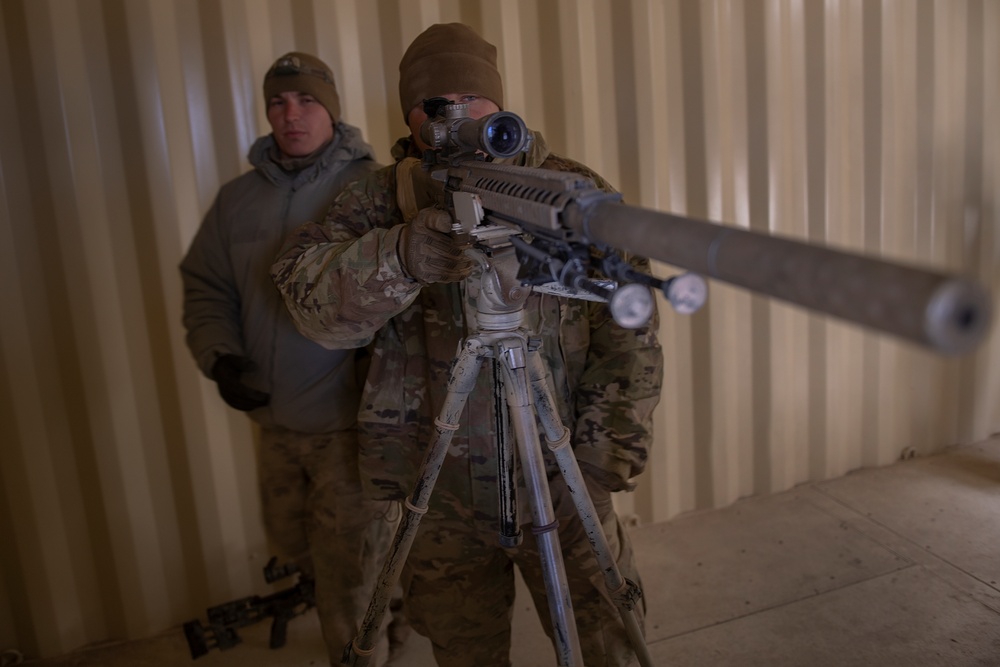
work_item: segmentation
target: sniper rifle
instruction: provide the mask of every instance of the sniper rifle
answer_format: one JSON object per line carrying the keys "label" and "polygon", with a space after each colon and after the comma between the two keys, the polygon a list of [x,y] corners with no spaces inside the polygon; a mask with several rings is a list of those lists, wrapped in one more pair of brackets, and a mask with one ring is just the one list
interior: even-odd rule
{"label": "sniper rifle", "polygon": [[[601,191],[590,178],[574,173],[502,164],[530,148],[532,136],[519,116],[502,110],[479,119],[469,118],[467,105],[436,97],[424,102],[428,118],[420,128],[420,138],[431,148],[425,152],[422,168],[433,180],[444,182],[444,203],[454,218],[453,234],[465,236],[486,254],[513,245],[520,265],[516,279],[536,290],[607,301],[618,324],[633,328],[645,325],[655,306],[649,288],[659,289],[679,313],[694,313],[708,297],[703,275],[908,340],[945,355],[960,355],[973,349],[987,333],[992,316],[989,292],[972,279],[783,237],[623,204],[620,195]],[[690,272],[664,280],[636,270],[619,255],[622,251],[682,268]],[[607,280],[594,278],[599,271]]]}

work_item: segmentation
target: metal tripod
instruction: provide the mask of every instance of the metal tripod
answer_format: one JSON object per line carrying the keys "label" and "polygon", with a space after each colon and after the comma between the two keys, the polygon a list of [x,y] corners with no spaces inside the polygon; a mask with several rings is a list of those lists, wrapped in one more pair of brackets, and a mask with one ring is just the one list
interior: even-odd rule
{"label": "metal tripod", "polygon": [[[559,666],[582,667],[583,661],[547,477],[537,424],[541,422],[549,449],[553,452],[590,540],[609,594],[617,607],[630,640],[642,667],[653,665],[634,611],[641,593],[636,584],[622,577],[612,554],[570,443],[570,431],[562,424],[548,387],[548,371],[539,354],[540,341],[523,328],[523,306],[531,289],[520,286],[515,276],[517,264],[512,248],[505,248],[488,259],[481,252],[473,251],[483,270],[474,319],[479,331],[466,338],[452,368],[448,390],[415,484],[376,585],[376,589],[356,638],[344,649],[343,665],[368,666],[389,600],[429,502],[430,496],[470,393],[474,390],[482,362],[490,358],[498,369],[496,376],[502,388],[530,501],[533,525],[539,549]],[[506,424],[498,424],[498,490],[500,498],[500,544],[515,547],[521,539],[515,507],[514,453],[506,436]]]}

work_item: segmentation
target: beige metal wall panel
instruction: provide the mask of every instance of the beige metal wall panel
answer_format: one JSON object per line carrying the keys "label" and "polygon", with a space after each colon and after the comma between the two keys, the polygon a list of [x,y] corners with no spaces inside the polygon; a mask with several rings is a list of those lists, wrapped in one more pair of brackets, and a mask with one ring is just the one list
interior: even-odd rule
{"label": "beige metal wall panel", "polygon": [[[969,180],[971,196],[964,222],[972,228],[967,238],[971,248],[971,265],[979,276],[995,295],[1000,293],[1000,272],[998,252],[1000,245],[1000,224],[996,221],[1000,215],[1000,132],[987,129],[1000,112],[1000,84],[995,76],[989,74],[1000,60],[1000,42],[996,32],[1000,23],[1000,3],[983,3],[981,14],[972,18],[987,27],[972,41],[980,46],[982,57],[971,60],[981,72],[976,81],[983,81],[982,86],[973,85],[973,92],[981,90],[981,103],[973,107],[979,116],[973,116],[977,126],[969,135],[968,150],[978,156],[981,174],[972,174]],[[972,378],[963,397],[969,405],[963,412],[972,416],[963,421],[962,439],[976,438],[978,434],[993,431],[1000,418],[1000,383],[991,371],[1000,365],[1000,345],[994,344],[998,335],[994,334],[992,342],[972,360],[975,369],[968,373]]]}
{"label": "beige metal wall panel", "polygon": [[[313,52],[333,66],[346,120],[362,129],[383,162],[405,127],[397,98],[397,64],[407,44],[431,22],[466,21],[499,47],[507,108],[521,114],[561,154],[583,161],[618,185],[628,203],[974,275],[1000,295],[1000,132],[1000,4],[991,0],[377,0],[0,0],[0,134],[0,533],[0,646],[46,657],[99,641],[149,635],[200,615],[206,606],[266,589],[260,573],[269,553],[261,525],[255,475],[254,428],[220,401],[213,383],[199,375],[184,343],[178,264],[220,185],[247,169],[246,151],[267,126],[260,78],[276,56],[295,49]],[[707,306],[694,316],[678,316],[660,301],[666,384],[655,418],[656,442],[638,490],[616,499],[620,510],[640,521],[658,520],[760,494],[982,439],[1000,430],[1000,334],[994,332],[973,355],[951,359],[714,281]],[[660,276],[676,271],[657,263]]]}

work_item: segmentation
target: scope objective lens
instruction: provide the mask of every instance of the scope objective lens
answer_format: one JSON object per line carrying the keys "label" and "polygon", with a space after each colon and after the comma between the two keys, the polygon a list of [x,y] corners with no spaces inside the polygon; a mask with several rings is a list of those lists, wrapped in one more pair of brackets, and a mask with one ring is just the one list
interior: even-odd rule
{"label": "scope objective lens", "polygon": [[499,117],[486,128],[486,137],[492,153],[499,156],[508,157],[518,153],[523,143],[520,126],[509,117]]}

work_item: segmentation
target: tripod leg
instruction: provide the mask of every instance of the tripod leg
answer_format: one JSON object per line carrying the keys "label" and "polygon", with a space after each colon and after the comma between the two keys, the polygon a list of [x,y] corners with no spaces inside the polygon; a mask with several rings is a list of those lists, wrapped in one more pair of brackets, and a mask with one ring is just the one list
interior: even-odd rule
{"label": "tripod leg", "polygon": [[511,439],[513,435],[510,431],[510,408],[505,395],[503,377],[500,370],[498,361],[495,357],[492,361],[494,384],[494,397],[496,420],[497,463],[498,461],[497,480],[499,507],[499,543],[506,548],[513,548],[521,544],[522,538],[517,512],[517,498],[515,454]]}
{"label": "tripod leg", "polygon": [[444,462],[452,436],[459,425],[459,420],[470,393],[474,389],[481,362],[480,352],[482,345],[478,339],[468,339],[456,361],[449,380],[448,390],[439,417],[435,421],[436,433],[426,452],[411,495],[405,502],[406,512],[401,520],[377,581],[374,593],[356,638],[345,647],[341,662],[346,665],[361,667],[368,665],[376,646],[378,633],[393,590],[410,550],[422,517],[426,513],[433,488]]}
{"label": "tripod leg", "polygon": [[571,598],[557,530],[558,526],[548,485],[525,365],[526,347],[522,339],[517,339],[520,345],[501,350],[504,385],[518,446],[519,456],[527,487],[533,516],[533,531],[539,548],[559,666],[583,665],[579,636],[573,615]]}
{"label": "tripod leg", "polygon": [[545,431],[548,446],[553,452],[572,497],[578,513],[591,542],[597,562],[604,575],[606,588],[617,607],[630,641],[642,667],[652,667],[652,660],[634,610],[642,592],[635,583],[623,578],[613,556],[575,456],[570,446],[570,432],[562,423],[549,391],[547,382],[548,370],[537,351],[529,353],[529,368],[534,404]]}

